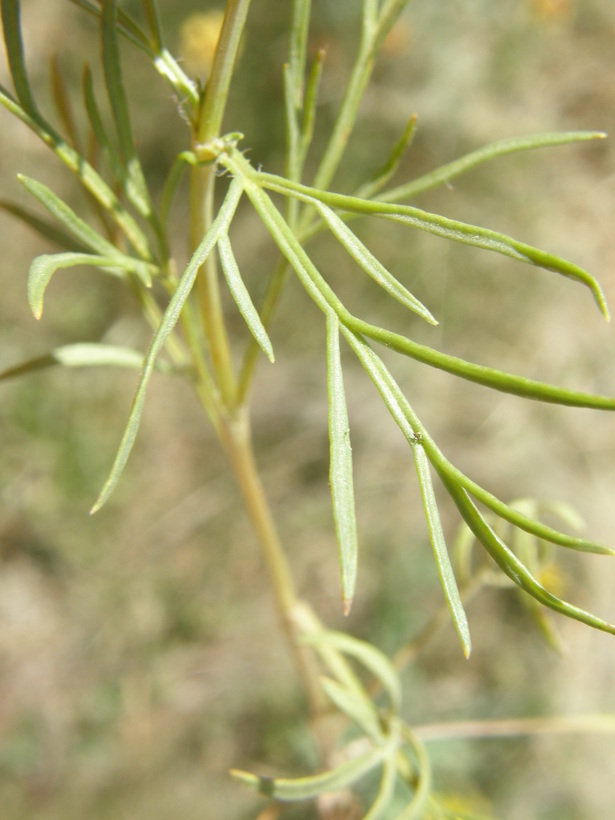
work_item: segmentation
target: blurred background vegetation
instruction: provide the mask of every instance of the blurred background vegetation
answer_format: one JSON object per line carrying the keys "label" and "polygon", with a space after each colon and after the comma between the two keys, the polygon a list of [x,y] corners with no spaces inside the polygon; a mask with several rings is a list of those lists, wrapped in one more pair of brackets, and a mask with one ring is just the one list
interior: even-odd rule
{"label": "blurred background vegetation", "polygon": [[[231,765],[271,773],[301,773],[316,764],[301,694],[277,624],[259,554],[219,448],[186,384],[159,376],[152,384],[137,446],[113,501],[93,519],[88,515],[119,441],[136,381],[132,372],[56,370],[2,385],[0,405],[0,803],[3,817],[54,820],[125,818],[254,818],[262,805],[227,777]],[[419,114],[418,133],[398,177],[405,180],[495,139],[544,131],[583,129],[615,130],[615,7],[610,0],[413,0],[388,40],[336,187],[350,192],[376,169],[412,112]],[[349,620],[341,617],[337,555],[329,505],[323,326],[296,283],[291,282],[272,333],[277,365],[262,364],[253,403],[255,438],[264,480],[303,595],[325,621],[393,651],[416,634],[442,602],[409,454],[366,376],[346,357],[362,553],[357,597]],[[441,319],[439,328],[417,328],[416,338],[451,353],[571,387],[614,394],[614,331],[601,323],[590,298],[575,285],[546,272],[380,223],[363,227],[367,243]],[[525,495],[571,502],[583,513],[591,537],[614,545],[615,425],[607,414],[542,406],[474,387],[406,360],[393,369],[431,433],[454,462],[506,500]],[[407,717],[414,722],[614,711],[614,640],[574,622],[557,622],[568,652],[560,657],[546,647],[515,594],[484,592],[468,609],[475,651],[467,664],[450,629],[405,673]],[[578,262],[598,276],[614,306],[615,147],[608,141],[505,158],[420,199],[424,208],[500,230]],[[611,816],[615,795],[615,755],[608,735],[432,743],[437,788],[494,817],[585,820]],[[58,274],[48,294],[44,319],[37,325],[25,305],[28,262],[47,247],[4,213],[0,220],[0,369],[74,340],[103,340],[145,348],[150,335],[120,284],[88,271]],[[243,131],[250,159],[268,170],[282,169],[281,66],[285,58],[288,3],[255,1],[226,126]],[[61,0],[22,0],[28,62],[44,107],[50,111],[49,61],[54,55],[77,90],[83,61],[98,53],[95,21]],[[140,56],[126,49],[124,66],[145,166],[153,180],[162,179],[175,153],[187,145],[188,133],[165,86]],[[358,2],[315,1],[312,49],[328,49],[318,131],[322,139],[344,86],[358,34]],[[31,205],[14,178],[18,170],[43,181],[81,207],[69,177],[21,124],[1,113],[0,197]],[[613,621],[613,565],[605,558],[561,555],[559,580],[571,600]],[[316,255],[350,306],[398,323],[401,315],[354,271],[334,242],[324,241]],[[275,257],[270,241],[247,210],[239,219],[238,255],[256,295]],[[187,14],[223,6],[191,0],[159,2],[173,48],[180,49]],[[182,205],[175,210],[178,263],[186,259]],[[443,497],[447,533],[452,540],[458,520]],[[283,818],[313,816],[304,808],[282,811]],[[237,340],[244,337],[241,321],[231,321]]]}

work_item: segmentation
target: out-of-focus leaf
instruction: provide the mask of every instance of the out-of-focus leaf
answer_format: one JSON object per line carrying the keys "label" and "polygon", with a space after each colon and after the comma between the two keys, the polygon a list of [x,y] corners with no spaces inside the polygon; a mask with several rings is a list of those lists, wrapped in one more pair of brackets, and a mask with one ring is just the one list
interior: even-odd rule
{"label": "out-of-focus leaf", "polygon": [[26,224],[41,236],[51,241],[66,250],[83,253],[87,252],[87,247],[48,221],[41,218],[31,210],[23,207],[15,203],[4,200],[0,200],[0,208]]}
{"label": "out-of-focus leaf", "polygon": [[471,638],[467,619],[448,553],[445,541],[434,491],[431,479],[430,464],[421,443],[417,441],[412,449],[419,481],[425,514],[435,558],[441,582],[454,624],[460,639],[465,657],[468,658],[471,652]]}
{"label": "out-of-focus leaf", "polygon": [[356,583],[358,552],[358,545],[352,467],[352,451],[350,441],[349,422],[343,380],[339,343],[339,325],[336,316],[331,312],[327,317],[327,367],[328,413],[330,448],[330,478],[333,513],[339,549],[344,614],[348,614],[353,600]]}
{"label": "out-of-focus leaf", "polygon": [[332,647],[353,658],[363,665],[380,683],[390,698],[391,711],[396,715],[399,711],[401,700],[401,686],[398,675],[390,661],[382,652],[372,645],[340,632],[328,630],[321,632],[311,633],[301,637],[300,642],[313,646],[319,651],[328,647]]}
{"label": "out-of-focus leaf", "polygon": [[[78,367],[93,367],[106,366],[136,369],[141,369],[144,361],[144,354],[131,348],[95,343],[77,343],[56,348],[45,355],[34,358],[0,371],[0,381],[24,375],[53,366]],[[170,373],[174,370],[163,362],[156,362],[156,368],[162,372]]]}
{"label": "out-of-focus leaf", "polygon": [[382,775],[377,796],[373,804],[364,816],[364,820],[386,820],[390,817],[389,813],[394,796],[396,780],[397,780],[397,764],[396,755],[390,755],[384,762]]}
{"label": "out-of-focus leaf", "polygon": [[[416,127],[417,117],[414,113],[410,118],[401,136],[394,146],[389,157],[383,167],[376,172],[373,179],[358,190],[355,195],[360,198],[368,199],[373,197],[385,186],[388,181],[395,173],[404,154],[412,143]],[[399,199],[388,200],[383,197],[383,201],[400,201]]]}
{"label": "out-of-focus leaf", "polygon": [[231,770],[230,774],[239,781],[254,788],[261,794],[283,802],[291,802],[311,799],[328,792],[335,791],[348,787],[363,777],[383,762],[390,752],[386,746],[380,746],[341,764],[335,769],[311,776],[302,778],[292,779],[261,777],[239,770]]}
{"label": "out-of-focus leaf", "polygon": [[20,0],[10,0],[0,3],[0,10],[2,19],[4,40],[10,70],[17,97],[24,111],[33,118],[38,118],[39,112],[30,85],[25,64],[23,45],[21,34],[20,5]]}
{"label": "out-of-focus leaf", "polygon": [[349,689],[331,678],[321,677],[321,684],[327,696],[342,714],[344,714],[358,726],[373,743],[380,744],[384,741],[384,736],[377,711],[374,704],[366,694],[362,696],[354,689]]}
{"label": "out-of-focus leaf", "polygon": [[479,512],[465,490],[457,485],[444,470],[435,465],[441,479],[464,519],[479,541],[506,575],[512,579],[515,583],[542,604],[568,617],[572,618],[595,628],[615,635],[615,626],[585,611],[562,600],[544,588],[517,557],[498,537]]}
{"label": "out-of-focus leaf", "polygon": [[218,249],[224,275],[233,298],[242,317],[257,343],[270,362],[274,363],[274,354],[270,339],[255,307],[239,270],[228,236],[223,234],[218,241]]}

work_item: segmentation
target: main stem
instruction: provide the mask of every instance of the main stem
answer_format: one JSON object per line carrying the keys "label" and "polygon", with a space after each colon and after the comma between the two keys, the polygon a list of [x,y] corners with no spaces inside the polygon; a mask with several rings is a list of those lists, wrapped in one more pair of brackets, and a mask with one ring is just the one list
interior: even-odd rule
{"label": "main stem", "polygon": [[230,461],[243,498],[244,505],[259,541],[270,577],[272,588],[283,627],[293,651],[299,672],[307,693],[312,714],[316,716],[323,711],[325,702],[318,678],[318,673],[312,652],[299,644],[298,639],[301,633],[301,623],[305,622],[305,604],[298,598],[286,555],[282,547],[256,464],[252,443],[250,422],[247,408],[241,407],[222,420],[221,437]]}

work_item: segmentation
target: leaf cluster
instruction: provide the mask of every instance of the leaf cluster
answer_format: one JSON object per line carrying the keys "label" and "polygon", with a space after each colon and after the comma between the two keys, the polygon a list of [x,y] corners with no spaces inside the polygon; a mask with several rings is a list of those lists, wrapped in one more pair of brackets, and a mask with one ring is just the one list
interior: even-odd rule
{"label": "leaf cluster", "polygon": [[[247,0],[229,1],[210,81],[204,89],[187,77],[164,43],[155,0],[142,0],[143,26],[110,0],[72,0],[99,21],[104,84],[116,134],[106,130],[89,65],[83,69],[82,97],[97,158],[88,157],[73,126],[72,104],[57,67],[55,71],[57,114],[63,133],[40,111],[28,78],[21,35],[19,0],[2,0],[2,23],[15,94],[0,87],[0,103],[39,137],[72,173],[88,194],[95,220],[83,219],[47,186],[21,175],[20,182],[49,215],[45,217],[7,202],[1,206],[60,247],[62,252],[37,257],[29,270],[28,298],[34,317],[41,318],[46,290],[55,270],[85,265],[120,278],[137,298],[154,333],[146,353],[103,345],[66,346],[0,373],[3,379],[55,364],[132,366],[141,370],[130,414],[113,466],[92,511],[100,509],[116,487],[136,439],[150,379],[156,368],[190,378],[222,442],[226,425],[247,407],[259,352],[275,361],[269,330],[286,279],[291,270],[324,317],[323,332],[326,338],[332,508],[339,547],[343,608],[348,613],[355,593],[359,552],[353,485],[352,450],[343,374],[342,343],[357,358],[407,442],[416,471],[428,531],[446,601],[466,658],[471,652],[470,631],[460,589],[460,572],[449,556],[433,484],[434,475],[455,504],[470,533],[502,571],[530,599],[534,614],[549,609],[615,635],[615,626],[553,594],[542,582],[534,542],[611,556],[613,549],[542,524],[535,507],[505,503],[457,468],[440,449],[378,352],[382,347],[490,389],[538,401],[599,410],[615,410],[615,398],[569,390],[448,355],[355,315],[346,307],[309,254],[309,243],[326,231],[335,238],[355,265],[416,318],[436,326],[436,316],[412,291],[406,277],[388,270],[352,229],[358,217],[377,218],[506,257],[565,276],[588,289],[605,319],[610,319],[605,297],[595,277],[575,264],[499,232],[431,213],[407,203],[418,195],[501,156],[527,150],[603,138],[597,131],[545,134],[496,142],[407,183],[387,188],[415,132],[414,114],[377,174],[353,195],[333,191],[332,182],[357,120],[359,105],[380,47],[407,0],[363,0],[361,36],[354,65],[331,135],[309,185],[303,176],[317,118],[318,89],[325,58],[321,51],[307,61],[310,0],[293,0],[288,63],[283,70],[287,147],[284,175],[270,174],[251,164],[239,148],[241,133],[221,134],[221,125],[240,37],[249,6]],[[296,782],[266,781],[244,773],[236,776],[279,800],[301,799],[350,784],[378,765],[383,768],[380,792],[366,817],[385,817],[399,775],[412,793],[404,818],[422,816],[430,798],[428,762],[423,749],[399,716],[399,685],[390,664],[375,650],[344,636],[309,632],[307,640],[334,674],[321,683],[328,699],[362,731],[370,748],[332,771]],[[190,129],[191,147],[176,156],[158,202],[151,193],[137,152],[121,70],[120,36],[142,52],[171,87]],[[241,200],[248,202],[280,251],[280,262],[271,274],[261,305],[255,306],[233,251],[229,232]],[[193,236],[191,260],[178,275],[169,248],[168,219],[183,172],[188,170],[205,203],[212,204],[214,184],[226,184],[221,205]],[[218,305],[218,279],[223,280],[251,335],[237,371],[229,363],[225,327]],[[344,660],[349,654],[374,673],[389,697],[386,711],[378,710]]]}

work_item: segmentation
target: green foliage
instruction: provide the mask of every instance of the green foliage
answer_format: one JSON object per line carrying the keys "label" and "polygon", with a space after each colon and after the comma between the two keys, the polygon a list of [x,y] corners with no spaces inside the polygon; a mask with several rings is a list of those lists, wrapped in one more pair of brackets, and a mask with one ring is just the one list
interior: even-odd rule
{"label": "green foliage", "polygon": [[[545,134],[496,142],[396,188],[386,188],[411,143],[417,119],[414,115],[372,179],[364,180],[355,196],[336,192],[332,183],[350,137],[378,52],[407,0],[363,0],[359,43],[353,69],[332,130],[309,185],[303,171],[313,139],[324,54],[319,51],[308,66],[309,0],[294,0],[284,84],[287,148],[284,176],[268,173],[245,157],[239,132],[222,133],[222,124],[250,0],[228,0],[210,78],[204,88],[187,76],[163,43],[163,28],[154,0],[142,0],[143,26],[110,0],[74,0],[76,5],[99,19],[103,75],[116,135],[106,131],[88,65],[82,77],[85,114],[102,168],[82,149],[73,121],[71,100],[56,68],[55,101],[64,136],[41,114],[26,70],[18,0],[1,0],[4,35],[15,94],[0,88],[0,103],[32,131],[62,160],[88,195],[94,216],[88,222],[41,182],[20,175],[22,185],[51,215],[52,221],[6,201],[0,206],[61,247],[61,252],[39,256],[32,262],[28,282],[28,302],[36,319],[42,316],[44,294],[56,270],[84,265],[119,277],[138,301],[154,335],[146,352],[108,345],[68,345],[0,373],[4,379],[56,364],[71,366],[113,365],[141,370],[125,430],[108,477],[91,512],[101,509],[117,486],[138,434],[149,383],[154,369],[188,378],[228,455],[272,576],[272,589],[300,666],[315,715],[334,709],[354,730],[343,761],[319,774],[295,779],[271,779],[236,771],[235,778],[278,801],[302,801],[353,785],[375,769],[381,770],[380,786],[365,816],[387,818],[401,787],[406,798],[400,818],[451,817],[432,790],[430,762],[422,742],[402,717],[399,672],[376,648],[345,635],[327,631],[298,597],[256,471],[250,442],[249,401],[257,353],[275,361],[269,328],[290,270],[325,317],[332,508],[339,545],[343,610],[349,612],[357,585],[358,545],[349,418],[344,387],[341,339],[360,363],[408,443],[416,467],[426,522],[446,602],[467,658],[472,647],[463,596],[480,575],[469,560],[470,544],[476,542],[528,599],[530,612],[553,645],[556,633],[544,607],[614,635],[615,626],[557,596],[542,584],[542,543],[610,556],[614,551],[598,543],[566,534],[542,523],[535,504],[508,505],[459,470],[443,454],[378,352],[382,347],[490,389],[544,402],[600,410],[615,410],[615,398],[569,390],[453,357],[351,313],[307,249],[322,234],[330,233],[353,260],[389,296],[433,327],[438,319],[411,291],[407,279],[388,270],[351,227],[357,218],[376,218],[558,273],[587,288],[607,322],[610,316],[602,289],[594,277],[579,266],[499,232],[418,209],[406,201],[502,155],[603,138],[600,132]],[[189,128],[190,145],[171,164],[159,201],[150,189],[137,148],[122,73],[120,36],[139,49],[171,88]],[[256,307],[228,237],[241,201],[249,203],[280,252],[260,306]],[[184,172],[190,174],[189,262],[179,276],[175,271],[168,218]],[[432,470],[456,506],[472,537],[461,538],[456,573],[445,542]],[[223,278],[249,333],[238,369],[231,355],[220,284]],[[383,706],[374,691],[387,694]],[[223,185],[219,205],[214,194]],[[271,195],[283,198],[281,209]]]}

